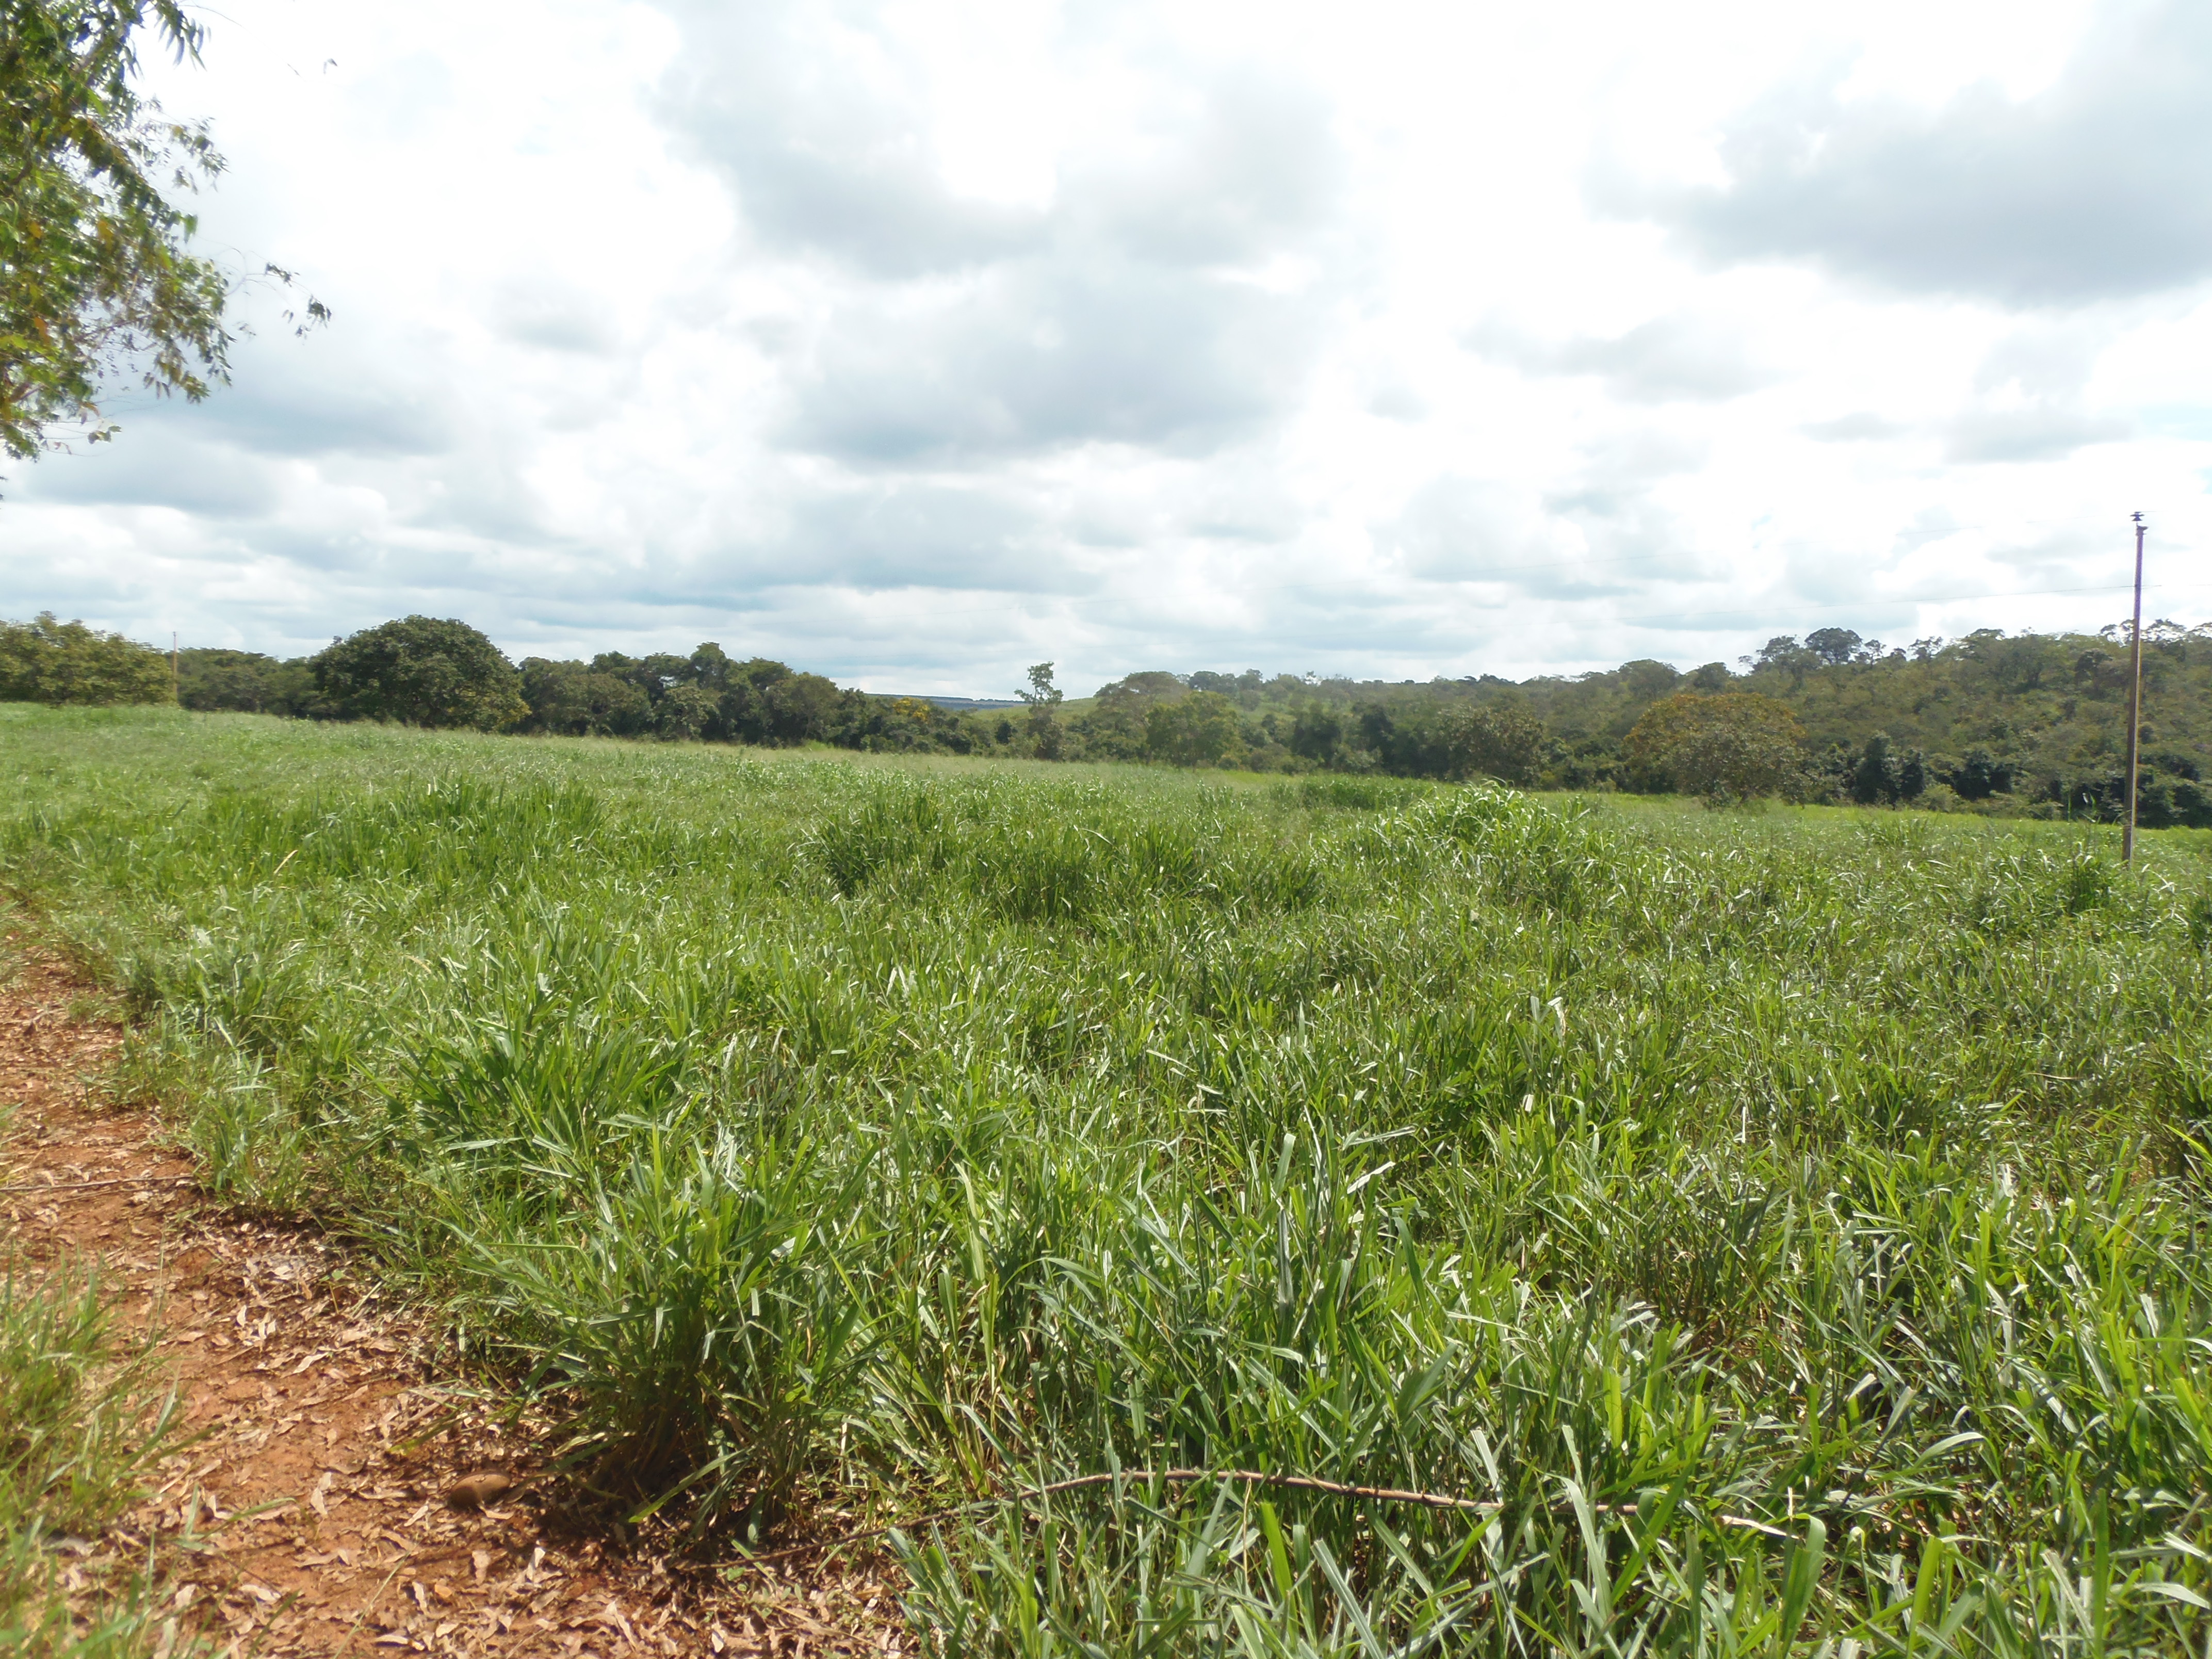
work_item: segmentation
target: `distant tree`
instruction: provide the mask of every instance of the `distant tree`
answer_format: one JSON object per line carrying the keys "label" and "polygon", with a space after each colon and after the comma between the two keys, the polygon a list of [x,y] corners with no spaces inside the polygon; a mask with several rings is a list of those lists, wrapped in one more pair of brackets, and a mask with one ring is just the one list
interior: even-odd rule
{"label": "distant tree", "polygon": [[1212,765],[1232,757],[1241,747],[1241,723],[1235,703],[1219,692],[1199,691],[1172,702],[1154,706],[1146,715],[1146,751],[1153,758],[1180,766]]}
{"label": "distant tree", "polygon": [[838,687],[825,677],[793,670],[781,662],[757,658],[732,666],[721,700],[723,735],[738,741],[769,746],[793,746],[809,742],[826,742],[833,732],[842,701]]}
{"label": "distant tree", "polygon": [[1830,771],[1844,793],[1861,805],[1891,804],[1919,799],[1924,793],[1932,775],[1926,754],[1916,748],[1899,755],[1887,732],[1879,731],[1870,735],[1856,752],[1842,750],[1831,763]]}
{"label": "distant tree", "polygon": [[1320,702],[1307,702],[1295,711],[1286,746],[1294,754],[1321,765],[1334,760],[1344,733],[1344,720],[1338,712]]}
{"label": "distant tree", "polygon": [[1697,794],[1712,802],[1742,801],[1778,794],[1801,798],[1806,787],[1802,727],[1785,704],[1754,692],[1727,692],[1709,696],[1685,692],[1653,705],[1629,732],[1623,746],[1625,758],[1645,775],[1663,778],[1681,792]]}
{"label": "distant tree", "polygon": [[1818,653],[1801,645],[1794,636],[1783,635],[1771,637],[1759,650],[1753,671],[1768,671],[1788,674],[1793,689],[1802,686],[1809,670],[1820,665],[1823,659]]}
{"label": "distant tree", "polygon": [[485,635],[459,620],[411,616],[366,629],[335,642],[311,659],[317,690],[337,718],[381,720],[427,727],[466,727],[490,731],[518,723],[529,714],[515,668]]}
{"label": "distant tree", "polygon": [[0,623],[0,700],[57,704],[158,704],[173,702],[168,653],[117,634],[91,629],[81,621],[61,622],[49,611],[28,623]]}
{"label": "distant tree", "polygon": [[1039,759],[1057,760],[1062,758],[1065,736],[1058,712],[1064,695],[1053,681],[1054,663],[1045,662],[1031,665],[1028,671],[1029,687],[1017,692],[1027,707],[1027,726],[1034,753]]}
{"label": "distant tree", "polygon": [[522,729],[555,732],[732,742],[776,747],[821,741],[859,748],[927,749],[973,747],[965,732],[914,731],[912,720],[894,733],[883,712],[891,702],[842,690],[824,677],[795,671],[782,662],[762,658],[738,662],[711,641],[686,655],[660,653],[637,659],[621,653],[601,653],[588,662],[529,659],[522,665],[520,684],[531,712]]}
{"label": "distant tree", "polygon": [[651,728],[653,708],[646,693],[619,674],[594,670],[581,663],[533,658],[526,659],[520,671],[520,689],[529,710],[521,725],[526,731],[562,735],[635,736]]}
{"label": "distant tree", "polygon": [[1906,752],[1898,767],[1898,796],[1903,800],[1916,800],[1923,795],[1931,779],[1931,772],[1927,756],[1917,747]]}
{"label": "distant tree", "polygon": [[1876,732],[1866,740],[1853,767],[1849,787],[1852,799],[1863,805],[1894,801],[1899,793],[1897,761],[1890,755],[1890,739],[1886,732]]}
{"label": "distant tree", "polygon": [[1962,762],[1949,775],[1948,781],[1954,792],[1966,800],[1979,800],[2011,787],[2010,768],[1993,757],[1986,747],[1977,746],[1971,750]]}
{"label": "distant tree", "polygon": [[1623,664],[1616,672],[1625,690],[1636,700],[1647,702],[1668,695],[1675,690],[1684,677],[1671,665],[1651,659],[1639,659]]}
{"label": "distant tree", "polygon": [[689,681],[671,685],[652,708],[653,728],[662,738],[697,741],[712,734],[720,721],[720,701],[713,689]]}
{"label": "distant tree", "polygon": [[[1626,741],[1649,713],[1685,694],[1714,702],[1742,691],[1789,708],[1810,731],[1788,789],[1811,789],[1889,802],[1917,800],[1937,778],[1970,801],[2002,794],[1997,811],[2108,817],[2125,792],[2114,768],[2128,657],[2094,634],[2011,636],[1990,629],[1952,643],[1917,640],[1910,653],[1860,641],[1844,675],[1804,642],[1777,635],[1742,676],[1712,662],[1684,675],[1648,659],[1600,672],[1510,681],[1495,675],[1389,682],[1257,674],[1138,672],[1104,685],[1073,712],[1054,700],[1049,664],[1025,695],[1021,714],[946,710],[924,701],[878,698],[763,659],[738,663],[710,642],[687,655],[605,653],[589,662],[525,664],[528,728],[767,744],[818,742],[885,752],[1039,753],[1031,720],[1056,714],[1065,758],[1172,760],[1187,764],[1227,757],[1259,769],[1307,765],[1412,777],[1503,776],[1538,787],[1702,787],[1693,756],[1660,765],[1648,726],[1630,756]],[[2166,619],[2147,625],[2144,824],[2198,823],[2212,793],[2212,624],[2188,629]],[[301,663],[279,664],[251,653],[187,651],[182,658],[185,701],[192,706],[335,714]],[[1208,726],[1209,696],[1233,707],[1237,726]],[[1508,710],[1528,717],[1517,737],[1497,723]]]}
{"label": "distant tree", "polygon": [[[1296,760],[1285,744],[1294,722],[1288,712],[1272,708],[1255,713],[1246,710],[1241,714],[1242,730],[1240,740],[1246,765],[1255,770],[1296,769]],[[1256,695],[1246,690],[1237,700],[1240,703],[1258,699]]]}
{"label": "distant tree", "polygon": [[944,708],[925,697],[876,696],[856,690],[841,692],[839,709],[830,741],[840,746],[881,753],[970,753],[989,747],[988,721],[978,714]]}
{"label": "distant tree", "polygon": [[295,716],[308,714],[317,700],[313,675],[305,659],[282,660],[263,653],[223,648],[189,647],[179,653],[179,700],[185,708],[207,712],[241,712]]}
{"label": "distant tree", "polygon": [[2091,648],[2076,653],[2071,666],[2072,676],[2075,684],[2094,696],[2100,691],[2115,689],[2124,683],[2118,672],[2124,659],[2100,649]]}
{"label": "distant tree", "polygon": [[2165,823],[2175,823],[2197,830],[2212,824],[2212,790],[2205,790],[2203,769],[2192,756],[2174,749],[2143,756],[2146,771],[2157,775],[2157,793]]}
{"label": "distant tree", "polygon": [[2046,636],[2027,634],[2008,638],[2001,629],[1976,629],[1960,642],[1961,656],[1972,667],[1969,678],[1985,681],[2002,695],[2015,695],[2040,688],[2047,673],[2054,677],[2072,672],[2077,658]]}
{"label": "distant tree", "polygon": [[1370,757],[1390,758],[1394,750],[1402,752],[1401,746],[1393,742],[1398,732],[1399,721],[1389,706],[1382,702],[1367,702],[1356,705],[1353,712],[1358,747]]}
{"label": "distant tree", "polygon": [[1858,653],[1863,642],[1860,635],[1850,629],[1831,627],[1815,630],[1806,637],[1803,647],[1825,664],[1833,666],[1850,663]]}
{"label": "distant tree", "polygon": [[1068,721],[1071,733],[1086,758],[1138,760],[1146,756],[1146,719],[1153,707],[1178,700],[1188,693],[1183,679],[1165,671],[1141,671],[1101,686],[1091,699],[1091,706]]}
{"label": "distant tree", "polygon": [[1446,757],[1445,775],[1456,779],[1486,776],[1520,787],[1533,783],[1541,763],[1545,732],[1540,722],[1523,710],[1480,707],[1459,709],[1444,721],[1443,737]]}

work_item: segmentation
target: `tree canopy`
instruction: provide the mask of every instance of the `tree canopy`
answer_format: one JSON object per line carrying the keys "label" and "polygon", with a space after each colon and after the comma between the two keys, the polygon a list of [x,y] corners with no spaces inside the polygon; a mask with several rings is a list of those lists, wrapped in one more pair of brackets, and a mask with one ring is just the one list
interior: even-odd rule
{"label": "tree canopy", "polygon": [[[0,0],[0,447],[21,459],[38,454],[57,425],[97,422],[102,386],[127,373],[152,391],[198,399],[226,375],[229,336],[222,324],[231,283],[216,264],[188,249],[196,221],[163,192],[188,192],[222,167],[204,126],[172,121],[136,88],[140,41],[150,28],[162,48],[182,58],[197,58],[204,32],[176,0]],[[92,424],[94,440],[112,429]]]}
{"label": "tree canopy", "polygon": [[1032,665],[1027,672],[1029,684],[1016,694],[1027,708],[1027,728],[1035,755],[1041,759],[1057,760],[1064,757],[1064,732],[1058,714],[1065,696],[1054,681],[1054,663],[1047,662]]}
{"label": "tree canopy", "polygon": [[587,662],[530,658],[522,664],[522,692],[528,706],[520,729],[532,732],[738,742],[780,747],[829,739],[846,712],[848,696],[830,680],[767,659],[734,659],[711,641],[686,655],[657,653],[639,658],[605,652]]}
{"label": "tree canopy", "polygon": [[1546,738],[1541,724],[1521,707],[1475,707],[1456,708],[1443,725],[1443,745],[1446,755],[1443,775],[1457,779],[1487,777],[1521,787],[1534,781],[1541,767]]}
{"label": "tree canopy", "polygon": [[316,712],[316,693],[313,672],[305,659],[285,661],[263,653],[226,648],[187,648],[179,654],[179,700],[185,708],[199,711],[232,711],[300,716]]}
{"label": "tree canopy", "polygon": [[428,727],[467,727],[493,731],[515,723],[527,713],[514,667],[486,635],[461,621],[410,615],[338,640],[310,660],[317,690],[331,711],[343,718],[380,720]]}
{"label": "tree canopy", "polygon": [[1804,730],[1794,714],[1782,702],[1753,691],[1726,691],[1710,695],[1684,690],[1651,706],[1629,732],[1623,744],[1624,758],[1655,783],[1716,801],[1744,801],[1779,793],[1802,797],[1811,793],[1804,771]]}
{"label": "tree canopy", "polygon": [[1229,696],[1217,690],[1195,690],[1179,699],[1156,702],[1145,713],[1145,749],[1149,757],[1186,766],[1218,765],[1238,755],[1243,747],[1237,708]]}
{"label": "tree canopy", "polygon": [[167,653],[117,634],[91,629],[81,621],[58,622],[52,612],[44,612],[29,623],[0,623],[0,701],[94,705],[165,703],[173,701],[172,670]]}

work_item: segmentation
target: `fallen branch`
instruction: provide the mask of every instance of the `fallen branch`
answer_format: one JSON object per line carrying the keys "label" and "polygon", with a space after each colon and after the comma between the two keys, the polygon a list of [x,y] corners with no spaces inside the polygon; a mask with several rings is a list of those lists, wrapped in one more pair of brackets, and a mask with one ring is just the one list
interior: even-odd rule
{"label": "fallen branch", "polygon": [[[743,1559],[741,1565],[761,1565],[807,1553],[822,1552],[976,1510],[1029,1502],[1066,1492],[1112,1485],[1222,1483],[1291,1490],[1377,1502],[1411,1504],[1427,1508],[1487,1515],[1500,1513],[1509,1506],[1497,1500],[1480,1500],[1430,1492],[1366,1486],[1243,1469],[1133,1469],[1075,1477],[1013,1493],[973,1500],[931,1511],[907,1521],[876,1526]],[[1718,1525],[1787,1538],[1784,1530],[1748,1518],[1723,1514],[1713,1518]],[[1632,1504],[1593,1504],[1595,1512],[1621,1516],[1635,1516],[1638,1508]]]}
{"label": "fallen branch", "polygon": [[0,1194],[24,1194],[77,1191],[124,1185],[193,1184],[197,1182],[197,1176],[142,1176],[84,1182],[47,1184],[34,1183],[0,1186]]}

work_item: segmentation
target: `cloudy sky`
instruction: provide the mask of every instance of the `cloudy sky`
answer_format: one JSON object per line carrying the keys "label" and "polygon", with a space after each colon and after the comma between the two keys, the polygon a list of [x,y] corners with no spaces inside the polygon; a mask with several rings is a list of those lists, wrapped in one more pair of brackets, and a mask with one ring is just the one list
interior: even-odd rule
{"label": "cloudy sky", "polygon": [[1574,672],[1650,656],[1690,665],[1831,623],[1896,642],[1980,627],[2097,626],[2124,614],[2130,510],[2150,518],[2154,615],[2212,617],[2212,29],[2203,0],[1870,0],[1822,9],[1740,0],[1310,3],[1298,0],[224,0],[201,68],[155,75],[171,111],[210,117],[231,170],[204,208],[204,242],[243,270],[278,259],[337,313],[326,332],[293,338],[275,292],[247,292],[234,386],[198,408],[116,399],[117,443],[13,469],[0,493],[0,614],[55,610],[147,637],[291,653],[409,611],[472,620],[517,657],[724,644],[875,688],[1007,696],[1027,663],[1050,657],[1074,691],[1144,666],[1426,675]]}

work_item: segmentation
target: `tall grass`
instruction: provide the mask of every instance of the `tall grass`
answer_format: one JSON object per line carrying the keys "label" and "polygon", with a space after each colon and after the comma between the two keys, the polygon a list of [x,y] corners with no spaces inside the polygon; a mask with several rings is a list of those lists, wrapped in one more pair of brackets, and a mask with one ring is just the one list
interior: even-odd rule
{"label": "tall grass", "polygon": [[[246,1202],[308,1208],[359,1234],[559,1411],[580,1492],[758,1540],[828,1490],[906,1514],[1096,1470],[1123,1481],[904,1535],[912,1618],[940,1652],[1277,1654],[2199,1651],[2212,1589],[2212,1290],[2204,1264],[2209,880],[2195,838],[2150,836],[2147,871],[2124,877],[2099,832],[1828,811],[1719,816],[1352,780],[1270,785],[1103,770],[927,767],[142,715],[102,724],[5,710],[4,878],[148,1013],[136,1075],[173,1096],[213,1177]],[[1254,1486],[1147,1480],[1164,1468],[1240,1469],[1452,1493],[1489,1507],[1448,1511]]]}
{"label": "tall grass", "polygon": [[[49,1659],[136,1659],[163,1644],[165,1634],[143,1574],[111,1567],[102,1596],[86,1583],[73,1608],[56,1546],[96,1534],[135,1498],[159,1457],[174,1448],[179,1426],[173,1397],[160,1392],[147,1352],[115,1341],[98,1276],[65,1266],[39,1273],[13,1261],[0,1272],[0,1651]],[[165,1637],[174,1646],[173,1620]]]}

